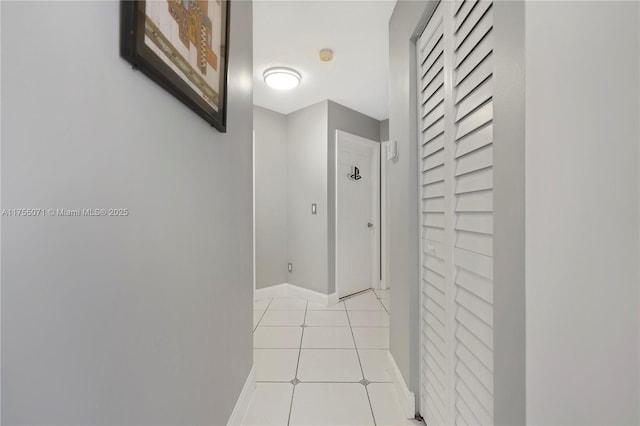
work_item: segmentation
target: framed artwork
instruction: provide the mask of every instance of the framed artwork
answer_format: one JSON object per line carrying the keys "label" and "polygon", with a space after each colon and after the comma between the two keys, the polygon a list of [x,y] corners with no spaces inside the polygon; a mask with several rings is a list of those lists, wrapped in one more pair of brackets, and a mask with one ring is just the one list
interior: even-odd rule
{"label": "framed artwork", "polygon": [[229,25],[229,0],[201,1],[197,0],[121,0],[120,51],[122,57],[173,95],[221,132],[226,132],[226,107]]}

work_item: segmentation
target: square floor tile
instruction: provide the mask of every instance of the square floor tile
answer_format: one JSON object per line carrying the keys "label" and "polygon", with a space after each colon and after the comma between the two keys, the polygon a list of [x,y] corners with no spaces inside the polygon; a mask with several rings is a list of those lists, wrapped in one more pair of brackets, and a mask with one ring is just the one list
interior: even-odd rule
{"label": "square floor tile", "polygon": [[363,379],[359,361],[355,349],[302,349],[300,353],[300,360],[298,371],[297,378],[303,382],[358,382]]}
{"label": "square floor tile", "polygon": [[302,345],[303,348],[320,348],[343,349],[350,349],[355,348],[352,334],[350,327],[306,327],[305,330]]}
{"label": "square floor tile", "polygon": [[347,316],[346,311],[307,311],[305,323],[308,326],[334,326],[349,327],[349,322]]}
{"label": "square floor tile", "polygon": [[307,310],[318,311],[344,311],[345,307],[344,302],[340,302],[336,304],[328,306],[323,305],[309,302],[307,308]]}
{"label": "square floor tile", "polygon": [[295,386],[291,415],[290,425],[373,425],[374,423],[365,387],[361,384],[343,383],[324,383],[320,384],[310,383],[303,383]]}
{"label": "square floor tile", "polygon": [[288,382],[294,379],[296,375],[296,369],[298,362],[299,349],[254,349],[254,364],[256,371],[256,381],[273,381]]}
{"label": "square floor tile", "polygon": [[254,333],[254,348],[299,348],[302,334],[302,327],[265,327],[259,326]]}
{"label": "square floor tile", "polygon": [[263,316],[261,321],[260,326],[300,326],[303,324],[305,316],[305,311],[276,311],[269,309]]}
{"label": "square floor tile", "polygon": [[375,326],[382,327],[389,327],[389,314],[385,310],[377,311],[356,311],[350,310],[348,314],[351,326],[356,326],[371,327]]}
{"label": "square floor tile", "polygon": [[289,414],[293,390],[294,386],[290,384],[274,383],[257,383],[254,394],[250,402],[242,425],[259,425],[263,426],[270,425],[287,425]]}
{"label": "square floor tile", "polygon": [[360,349],[388,349],[389,345],[389,328],[385,327],[352,327],[353,332],[357,348]]}
{"label": "square floor tile", "polygon": [[295,298],[274,298],[269,306],[269,310],[300,310],[304,311],[306,308],[307,302],[305,299]]}
{"label": "square floor tile", "polygon": [[390,383],[373,383],[366,386],[377,425],[384,425],[395,426],[421,424],[408,420],[405,416],[395,394],[394,385]]}
{"label": "square floor tile", "polygon": [[262,310],[262,311],[266,310],[268,306],[271,301],[271,298],[267,299],[263,299],[254,301],[254,310],[258,311]]}
{"label": "square floor tile", "polygon": [[363,294],[352,297],[345,300],[345,303],[347,310],[382,310],[384,309],[380,302],[373,292],[370,291]]}
{"label": "square floor tile", "polygon": [[387,369],[388,361],[388,354],[386,349],[377,349],[373,350],[365,349],[358,349],[360,360],[364,374],[365,379],[371,382],[392,382],[391,378],[388,373]]}

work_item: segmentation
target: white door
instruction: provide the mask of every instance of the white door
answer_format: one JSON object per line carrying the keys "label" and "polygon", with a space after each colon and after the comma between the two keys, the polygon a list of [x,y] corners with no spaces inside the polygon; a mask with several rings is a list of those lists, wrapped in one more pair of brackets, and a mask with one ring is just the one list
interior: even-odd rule
{"label": "white door", "polygon": [[379,236],[378,231],[379,191],[379,157],[380,147],[379,143],[337,130],[336,139],[336,234],[336,290],[340,298],[374,287],[379,280],[378,261]]}
{"label": "white door", "polygon": [[428,425],[476,425],[493,424],[493,347],[493,101],[493,21],[491,0],[440,2],[417,43],[420,163],[421,239],[421,363],[420,410]]}

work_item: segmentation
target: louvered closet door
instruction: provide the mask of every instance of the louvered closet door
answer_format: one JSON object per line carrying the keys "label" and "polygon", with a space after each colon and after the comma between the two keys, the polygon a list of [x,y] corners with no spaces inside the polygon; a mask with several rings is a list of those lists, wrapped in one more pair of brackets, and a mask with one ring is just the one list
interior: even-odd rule
{"label": "louvered closet door", "polygon": [[422,269],[421,280],[421,378],[420,401],[422,414],[428,425],[448,423],[450,381],[448,377],[448,357],[450,341],[448,327],[448,302],[450,289],[447,285],[447,268],[451,242],[447,235],[446,205],[451,204],[449,192],[450,182],[447,178],[445,140],[445,49],[443,11],[447,6],[439,4],[417,44],[418,60],[420,119],[421,195],[422,199],[421,248]]}
{"label": "louvered closet door", "polygon": [[422,226],[421,251],[421,376],[420,409],[428,424],[493,424],[493,198],[492,105],[493,84],[492,63],[492,3],[488,1],[440,2],[418,42],[419,110],[420,114]]}

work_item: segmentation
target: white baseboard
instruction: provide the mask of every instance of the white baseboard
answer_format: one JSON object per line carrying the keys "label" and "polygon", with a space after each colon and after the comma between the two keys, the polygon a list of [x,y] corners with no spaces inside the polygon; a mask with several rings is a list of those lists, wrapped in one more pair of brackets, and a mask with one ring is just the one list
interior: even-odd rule
{"label": "white baseboard", "polygon": [[248,376],[241,392],[236,402],[235,406],[229,419],[226,425],[242,425],[245,416],[251,399],[255,391],[256,385],[256,375],[255,366],[253,366]]}
{"label": "white baseboard", "polygon": [[254,295],[255,300],[259,300],[266,299],[274,297],[281,297],[285,296],[287,289],[288,284],[280,284],[262,288],[256,288]]}
{"label": "white baseboard", "polygon": [[415,405],[415,397],[414,393],[409,391],[408,387],[397,365],[393,356],[390,351],[387,351],[388,361],[387,369],[392,379],[396,396],[400,404],[407,419],[414,419],[416,414]]}
{"label": "white baseboard", "polygon": [[285,283],[276,285],[258,289],[255,290],[255,299],[257,300],[275,297],[297,297],[305,299],[311,302],[326,306],[330,306],[339,302],[337,293],[325,294],[287,283]]}

